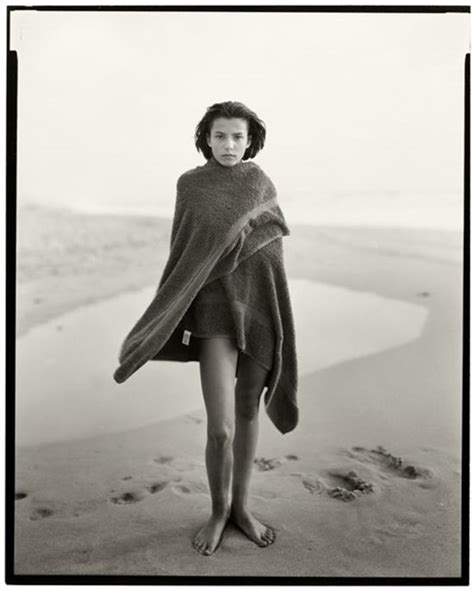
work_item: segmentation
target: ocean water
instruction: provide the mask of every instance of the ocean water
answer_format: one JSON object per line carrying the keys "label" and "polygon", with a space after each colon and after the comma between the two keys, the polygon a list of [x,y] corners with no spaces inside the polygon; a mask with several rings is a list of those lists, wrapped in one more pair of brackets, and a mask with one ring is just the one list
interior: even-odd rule
{"label": "ocean water", "polygon": [[[126,293],[73,311],[35,328],[17,341],[16,437],[18,445],[31,445],[48,442],[87,437],[130,429],[182,415],[203,407],[198,363],[148,362],[126,382],[118,386],[111,377],[118,364],[118,349],[125,335],[153,297],[154,288],[147,288],[137,292]],[[373,294],[327,285],[307,279],[290,279],[289,284],[294,311],[300,376],[352,359],[365,356],[395,347],[417,338],[423,330],[428,314],[426,307]]]}
{"label": "ocean water", "polygon": [[[319,225],[425,228],[455,230],[462,231],[464,203],[462,192],[442,193],[431,192],[415,193],[388,191],[378,193],[344,192],[324,193],[299,191],[293,194],[279,194],[279,201],[288,223]],[[66,208],[90,214],[104,214],[163,217],[171,219],[174,212],[174,201],[170,200],[138,205],[131,199],[127,201],[122,200],[110,205],[85,198],[68,204]],[[42,204],[58,206],[60,204],[41,201]]]}
{"label": "ocean water", "polygon": [[463,195],[454,193],[416,193],[382,192],[377,194],[369,193],[337,193],[321,195],[302,193],[293,197],[282,196],[281,201],[288,220],[298,223],[321,225],[366,226],[422,228],[463,230]]}

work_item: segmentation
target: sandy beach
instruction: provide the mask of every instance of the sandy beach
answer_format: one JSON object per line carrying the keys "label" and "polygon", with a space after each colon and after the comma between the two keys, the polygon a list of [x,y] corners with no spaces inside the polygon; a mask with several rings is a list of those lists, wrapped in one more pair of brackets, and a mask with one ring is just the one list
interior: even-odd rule
{"label": "sandy beach", "polygon": [[258,518],[276,528],[277,541],[263,550],[229,525],[216,554],[207,558],[193,551],[191,539],[207,518],[210,505],[204,459],[206,425],[197,364],[149,363],[126,383],[118,386],[112,379],[121,340],[150,299],[168,255],[170,220],[156,218],[77,214],[30,205],[18,212],[17,298],[15,574],[253,576],[303,576],[460,577],[461,401],[462,361],[462,234],[452,230],[291,225],[292,235],[284,240],[285,256],[297,331],[300,423],[294,431],[284,436],[277,432],[261,408],[260,436],[251,489],[251,507]]}

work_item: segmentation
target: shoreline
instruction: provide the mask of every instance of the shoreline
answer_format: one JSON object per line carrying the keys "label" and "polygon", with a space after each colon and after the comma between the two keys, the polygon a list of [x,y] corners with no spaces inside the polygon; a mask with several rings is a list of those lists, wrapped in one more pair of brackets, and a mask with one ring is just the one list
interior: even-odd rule
{"label": "shoreline", "polygon": [[[146,287],[157,286],[168,257],[171,221],[165,218],[129,217],[117,215],[74,213],[64,210],[34,206],[19,211],[16,294],[17,298],[16,323],[16,337],[24,336],[30,329],[78,308],[99,302],[125,292],[135,292]],[[285,261],[288,277],[296,279],[316,276],[322,282],[343,287],[352,283],[350,275],[343,277],[349,249],[353,259],[358,260],[354,254],[385,255],[409,259],[418,258],[445,265],[461,265],[463,254],[463,235],[461,231],[412,228],[310,225],[290,225],[291,235],[283,240]],[[336,267],[334,274],[329,272],[328,260]]]}
{"label": "shoreline", "polygon": [[[33,329],[17,342],[16,447],[40,445],[46,442],[58,442],[112,432],[118,432],[153,422],[186,414],[202,407],[202,396],[199,386],[199,364],[173,362],[147,363],[125,383],[118,385],[112,379],[112,372],[118,365],[118,353],[120,342],[154,296],[154,288],[147,288],[135,293],[125,293],[97,304],[79,309]],[[418,338],[426,325],[428,314],[425,306],[402,302],[368,293],[361,293],[304,279],[289,279],[289,287],[294,315],[299,378],[344,362],[389,350]],[[314,309],[314,301],[320,301],[318,309]],[[40,407],[44,416],[37,416]]]}

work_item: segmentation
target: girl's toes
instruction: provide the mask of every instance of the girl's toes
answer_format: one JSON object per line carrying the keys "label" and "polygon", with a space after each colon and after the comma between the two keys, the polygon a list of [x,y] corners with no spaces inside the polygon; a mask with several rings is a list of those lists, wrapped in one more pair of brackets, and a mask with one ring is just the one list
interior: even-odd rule
{"label": "girl's toes", "polygon": [[202,553],[203,550],[205,546],[204,542],[202,540],[198,539],[199,540],[195,540],[193,544],[194,548],[199,552]]}
{"label": "girl's toes", "polygon": [[269,544],[273,543],[275,538],[275,536],[274,532],[271,528],[267,528],[267,529],[264,535],[264,539],[268,541]]}

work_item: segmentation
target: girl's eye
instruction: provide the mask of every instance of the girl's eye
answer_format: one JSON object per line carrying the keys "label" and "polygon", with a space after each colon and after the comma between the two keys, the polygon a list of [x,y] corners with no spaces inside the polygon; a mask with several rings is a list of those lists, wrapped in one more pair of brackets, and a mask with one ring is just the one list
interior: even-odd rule
{"label": "girl's eye", "polygon": [[[238,141],[243,141],[244,137],[241,135],[237,136],[234,136],[234,139]],[[225,138],[225,137],[221,135],[214,135],[215,139],[220,140],[226,139]]]}

